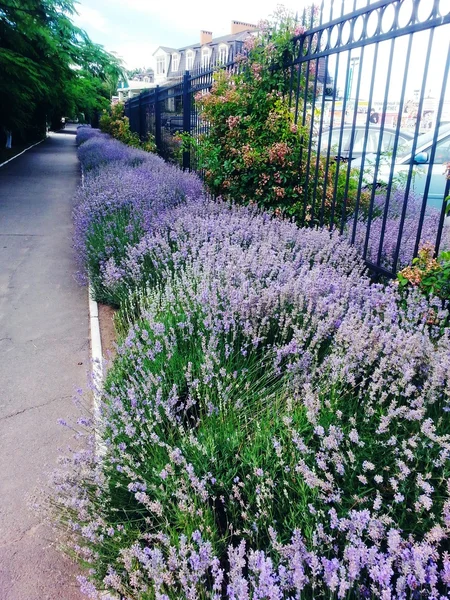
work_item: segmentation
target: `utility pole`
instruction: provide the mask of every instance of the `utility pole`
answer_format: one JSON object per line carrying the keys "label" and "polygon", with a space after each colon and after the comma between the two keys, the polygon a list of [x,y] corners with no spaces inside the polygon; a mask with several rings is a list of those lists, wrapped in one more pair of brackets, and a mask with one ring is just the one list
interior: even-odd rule
{"label": "utility pole", "polygon": [[358,57],[352,57],[351,59],[350,57],[350,62],[351,66],[349,70],[346,89],[346,98],[347,100],[351,99],[352,93],[353,81],[355,77],[355,72],[358,66],[359,66],[359,62],[360,58]]}

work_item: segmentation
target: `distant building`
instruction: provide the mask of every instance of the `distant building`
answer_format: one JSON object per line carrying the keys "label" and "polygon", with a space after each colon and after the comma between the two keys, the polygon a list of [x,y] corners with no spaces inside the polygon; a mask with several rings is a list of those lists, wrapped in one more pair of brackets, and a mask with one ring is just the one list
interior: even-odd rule
{"label": "distant building", "polygon": [[150,68],[148,69],[142,69],[130,72],[131,77],[130,78],[134,81],[140,81],[146,83],[154,83],[155,79],[154,69]]}
{"label": "distant building", "polygon": [[112,104],[115,104],[119,102],[122,103],[134,97],[139,95],[143,91],[155,87],[155,83],[149,75],[145,75],[140,79],[134,79],[127,81],[120,81],[118,85],[117,96],[113,96],[112,100]]}
{"label": "distant building", "polygon": [[180,77],[186,70],[191,71],[206,69],[215,64],[231,62],[242,50],[245,39],[253,32],[257,30],[257,25],[232,20],[230,34],[216,38],[212,37],[212,32],[201,30],[199,42],[179,49],[163,46],[158,47],[153,55],[156,61],[155,84],[160,85]]}

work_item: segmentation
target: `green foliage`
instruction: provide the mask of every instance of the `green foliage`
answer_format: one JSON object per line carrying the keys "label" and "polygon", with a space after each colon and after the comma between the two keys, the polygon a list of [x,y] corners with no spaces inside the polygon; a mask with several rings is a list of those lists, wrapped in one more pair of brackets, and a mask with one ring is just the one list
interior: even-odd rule
{"label": "green foliage", "polygon": [[109,304],[113,306],[117,305],[117,294],[113,295],[102,283],[101,266],[97,258],[105,253],[105,248],[110,246],[112,238],[115,240],[114,249],[111,257],[118,262],[122,260],[129,245],[134,245],[139,242],[144,232],[138,220],[133,215],[128,207],[122,207],[106,217],[101,224],[95,223],[90,230],[86,242],[87,254],[86,259],[90,282],[97,301]]}
{"label": "green foliage", "polygon": [[[313,223],[338,221],[343,211],[351,214],[356,196],[356,184],[351,177],[347,185],[347,165],[342,165],[338,173],[336,164],[308,149],[309,122],[303,127],[295,123],[295,111],[288,100],[290,80],[289,71],[279,67],[293,60],[295,55],[293,37],[304,30],[286,10],[280,10],[271,21],[264,24],[255,37],[251,37],[245,42],[246,56],[240,58],[240,73],[216,72],[211,93],[196,96],[202,117],[209,126],[209,131],[197,139],[186,134],[182,135],[185,150],[191,150],[198,167],[203,170],[208,187],[212,193],[244,203],[257,202],[260,206]],[[306,85],[304,73],[296,72],[302,86]],[[314,86],[310,80],[308,96],[312,97]],[[337,190],[337,206],[333,207],[335,185]],[[363,208],[366,199],[363,195],[362,202]]]}
{"label": "green foliage", "polygon": [[92,118],[95,112],[107,106],[122,71],[120,61],[101,47],[90,40],[86,33],[72,24],[71,17],[76,13],[73,0],[24,0],[19,3],[14,0],[3,0],[0,4],[0,87],[2,91],[0,99],[0,129],[11,131],[22,136],[30,135],[30,129],[42,137],[48,122],[57,127],[62,116]]}
{"label": "green foliage", "polygon": [[450,302],[450,252],[443,252],[436,258],[434,258],[434,248],[430,245],[425,245],[420,250],[417,257],[412,261],[412,265],[407,267],[398,273],[398,281],[400,286],[405,288],[409,286],[418,286],[427,297],[436,296],[440,298],[445,302]]}
{"label": "green foliage", "polygon": [[[417,257],[412,261],[412,265],[407,267],[398,273],[397,278],[398,283],[402,288],[417,287],[428,297],[436,296],[440,298],[444,304],[450,306],[450,251],[441,252],[437,258],[434,258],[434,249],[432,245],[424,245],[419,251]],[[445,198],[446,205],[445,212],[447,219],[450,214],[450,195]],[[447,179],[450,179],[450,162],[446,166],[446,173]]]}
{"label": "green foliage", "polygon": [[150,135],[145,141],[141,141],[138,134],[131,131],[129,124],[129,119],[124,114],[124,105],[119,103],[111,107],[109,111],[105,110],[100,120],[100,129],[123,143],[133,147],[142,149],[149,152],[156,152],[156,146],[154,140]]}

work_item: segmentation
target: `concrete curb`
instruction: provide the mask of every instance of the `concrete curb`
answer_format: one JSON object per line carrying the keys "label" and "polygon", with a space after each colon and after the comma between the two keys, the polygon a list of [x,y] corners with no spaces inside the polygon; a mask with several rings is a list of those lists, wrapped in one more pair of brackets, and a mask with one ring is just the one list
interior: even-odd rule
{"label": "concrete curb", "polygon": [[[91,345],[92,376],[93,390],[93,412],[95,431],[96,450],[98,455],[101,456],[105,455],[106,448],[102,441],[100,433],[101,421],[100,403],[103,384],[103,356],[100,329],[98,304],[93,298],[94,295],[90,281],[88,287],[89,318]],[[85,183],[84,168],[81,165],[81,186],[84,187]]]}
{"label": "concrete curb", "polygon": [[105,447],[102,442],[99,429],[101,425],[101,419],[100,404],[103,381],[103,360],[99,318],[98,305],[96,301],[92,299],[93,294],[90,283],[88,288],[89,300],[89,319],[90,327],[91,349],[92,370],[93,396],[93,413],[95,425],[95,433],[97,453],[101,456],[105,454]]}
{"label": "concrete curb", "polygon": [[[102,440],[100,432],[101,424],[101,418],[100,405],[104,374],[103,369],[103,356],[100,329],[98,304],[93,298],[93,290],[90,282],[88,286],[89,317],[91,344],[92,376],[94,392],[93,393],[93,412],[95,427],[95,437],[96,451],[99,457],[106,455],[106,447]],[[107,592],[100,591],[100,600],[120,600],[120,596]],[[85,177],[83,168],[81,168],[81,184],[84,188],[85,181]]]}
{"label": "concrete curb", "polygon": [[19,153],[15,155],[6,161],[5,161],[2,163],[0,163],[0,167],[4,166],[5,165],[13,160],[17,158],[32,148],[46,140],[48,136],[45,137],[45,138],[33,144]]}

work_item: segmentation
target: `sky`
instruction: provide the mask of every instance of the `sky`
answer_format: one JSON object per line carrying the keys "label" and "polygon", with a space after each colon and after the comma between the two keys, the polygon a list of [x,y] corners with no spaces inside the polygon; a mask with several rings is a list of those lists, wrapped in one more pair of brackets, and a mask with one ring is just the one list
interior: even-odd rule
{"label": "sky", "polygon": [[[106,50],[115,52],[124,60],[128,68],[147,67],[154,67],[152,53],[161,45],[178,48],[200,41],[200,30],[213,31],[213,38],[230,33],[232,19],[254,23],[273,14],[278,4],[277,0],[226,0],[222,2],[215,0],[170,0],[166,1],[144,0],[79,0],[77,7],[78,15],[74,20],[77,25],[86,30],[92,40],[103,45]],[[295,11],[302,5],[298,0],[284,0],[283,5]]]}
{"label": "sky", "polygon": [[[280,2],[276,0],[171,0],[166,1],[144,0],[79,0],[77,7],[78,15],[74,20],[76,24],[86,30],[93,41],[102,44],[106,50],[114,52],[122,58],[127,68],[155,67],[153,53],[160,45],[178,48],[199,42],[201,29],[212,31],[214,38],[229,33],[232,19],[256,24],[260,20],[272,15]],[[436,29],[427,81],[425,85],[426,92],[438,97],[441,91],[442,73],[449,45],[450,25],[445,25]],[[415,34],[408,78],[408,94],[421,87],[427,43],[430,31]],[[403,78],[407,39],[403,37],[395,43],[389,97],[393,100],[399,96]],[[383,97],[386,86],[386,75],[391,41],[380,44],[376,73],[375,96]],[[366,50],[364,64],[358,65],[363,74],[362,87],[368,89],[373,71],[373,48]],[[301,13],[305,4],[309,5],[312,0],[284,0],[283,5],[295,12]],[[433,4],[433,0],[420,0],[420,10],[425,18]],[[345,90],[345,67],[341,64],[339,68],[338,85]],[[404,0],[404,14],[407,18],[412,7],[412,0]],[[352,9],[354,0],[344,0],[345,12]],[[440,0],[442,10],[450,9],[450,0]],[[357,7],[366,5],[375,0],[356,0]],[[387,13],[383,29],[388,26],[393,14]],[[340,11],[341,1],[332,2],[333,10]],[[330,59],[329,66],[330,72],[334,73],[334,59]],[[355,50],[352,55],[357,56],[361,50]]]}

